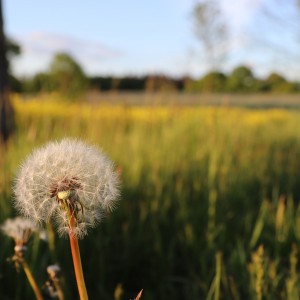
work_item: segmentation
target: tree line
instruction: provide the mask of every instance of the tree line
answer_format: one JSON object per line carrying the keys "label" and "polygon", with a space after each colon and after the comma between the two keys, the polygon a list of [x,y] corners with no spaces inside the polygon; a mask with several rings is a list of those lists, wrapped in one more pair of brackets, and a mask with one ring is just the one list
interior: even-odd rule
{"label": "tree line", "polygon": [[272,73],[267,77],[262,79],[255,76],[250,68],[246,66],[238,66],[228,73],[217,71],[211,71],[200,78],[196,79],[188,77],[175,78],[160,74],[140,76],[126,76],[122,77],[110,76],[87,76],[80,65],[68,53],[59,53],[55,55],[46,72],[40,72],[31,77],[17,78],[11,75],[11,87],[14,92],[31,94],[56,91],[71,96],[78,95],[87,90],[102,91],[135,91],[158,92],[182,92],[223,93],[293,93],[300,92],[300,83],[287,80],[284,76],[276,73]]}

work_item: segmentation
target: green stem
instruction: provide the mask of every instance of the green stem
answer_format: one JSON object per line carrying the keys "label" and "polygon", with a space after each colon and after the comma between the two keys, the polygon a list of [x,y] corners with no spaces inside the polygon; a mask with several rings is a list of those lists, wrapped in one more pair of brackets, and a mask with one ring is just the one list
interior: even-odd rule
{"label": "green stem", "polygon": [[80,252],[77,238],[72,231],[72,230],[76,225],[76,221],[71,212],[69,215],[71,229],[69,232],[70,243],[73,261],[76,278],[77,284],[78,289],[80,297],[80,300],[88,300],[88,296],[85,283],[84,278],[82,267],[81,260]]}
{"label": "green stem", "polygon": [[22,259],[21,264],[22,262],[22,266],[30,284],[35,294],[37,300],[43,300],[43,297],[39,288],[32,274],[28,265],[24,259]]}

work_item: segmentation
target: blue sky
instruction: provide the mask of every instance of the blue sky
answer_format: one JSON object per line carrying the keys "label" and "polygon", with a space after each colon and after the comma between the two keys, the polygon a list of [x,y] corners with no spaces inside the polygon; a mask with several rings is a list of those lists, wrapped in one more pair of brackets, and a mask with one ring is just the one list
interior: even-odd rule
{"label": "blue sky", "polygon": [[[15,0],[3,0],[3,5],[6,33],[20,44],[22,48],[22,55],[14,60],[12,66],[14,74],[20,75],[30,75],[40,71],[46,70],[55,52],[64,51],[69,52],[80,64],[88,75],[143,75],[147,73],[163,73],[174,76],[190,75],[199,76],[207,71],[208,66],[193,32],[191,13],[196,0],[153,0],[149,1],[137,0],[112,0],[108,1],[92,0],[29,0],[25,1]],[[240,64],[246,64],[258,75],[264,76],[273,70],[292,78],[300,78],[300,68],[296,65],[297,51],[294,58],[290,55],[300,44],[296,44],[296,37],[288,35],[283,23],[276,29],[276,24],[265,24],[261,14],[264,8],[268,8],[278,18],[287,16],[281,14],[282,7],[293,15],[293,0],[218,0],[232,31],[228,58],[221,69],[227,71]],[[278,50],[284,41],[284,51]],[[264,41],[268,35],[268,42]]]}

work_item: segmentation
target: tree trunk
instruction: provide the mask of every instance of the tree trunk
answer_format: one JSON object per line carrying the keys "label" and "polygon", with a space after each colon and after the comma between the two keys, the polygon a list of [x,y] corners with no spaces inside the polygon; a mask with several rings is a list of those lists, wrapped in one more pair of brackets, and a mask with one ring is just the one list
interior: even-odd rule
{"label": "tree trunk", "polygon": [[6,55],[6,39],[4,33],[2,5],[2,0],[0,0],[0,137],[2,145],[6,143],[13,130],[14,125],[13,116],[13,109],[10,102],[9,95],[9,86],[8,67],[8,63]]}

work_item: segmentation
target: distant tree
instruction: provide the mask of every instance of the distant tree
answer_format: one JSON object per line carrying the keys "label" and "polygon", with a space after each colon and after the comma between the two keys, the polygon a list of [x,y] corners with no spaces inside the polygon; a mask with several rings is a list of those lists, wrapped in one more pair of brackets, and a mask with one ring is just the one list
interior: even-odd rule
{"label": "distant tree", "polygon": [[14,126],[13,108],[10,102],[9,95],[9,84],[8,65],[8,61],[6,55],[7,51],[7,47],[6,40],[4,33],[4,29],[2,7],[2,1],[0,0],[0,139],[2,143],[6,143],[13,130]]}
{"label": "distant tree", "polygon": [[12,74],[10,67],[10,61],[16,56],[20,55],[21,53],[21,49],[20,45],[10,38],[6,38],[6,54],[8,61],[8,69],[9,83],[10,91],[20,93],[22,90],[22,84],[20,80]]}
{"label": "distant tree", "polygon": [[155,75],[147,77],[145,84],[145,90],[148,92],[165,92],[176,91],[176,85],[174,81],[173,83],[173,80],[163,75]]}
{"label": "distant tree", "polygon": [[22,81],[22,91],[26,93],[32,93],[49,92],[54,90],[54,86],[51,78],[49,74],[44,72],[36,73],[33,77],[29,78],[24,78]]}
{"label": "distant tree", "polygon": [[176,86],[177,91],[183,91],[185,90],[185,86],[186,84],[190,79],[190,77],[188,76],[184,76],[176,79],[174,79],[174,82]]}
{"label": "distant tree", "polygon": [[281,86],[286,84],[287,82],[287,80],[282,76],[277,73],[274,72],[270,74],[265,81],[267,87],[269,91],[273,91],[277,89]]}
{"label": "distant tree", "polygon": [[196,37],[199,41],[202,47],[205,61],[209,64],[209,69],[214,70],[218,69],[221,63],[226,57],[226,49],[228,45],[229,30],[227,24],[224,19],[219,4],[216,0],[204,0],[195,5],[192,16],[194,23],[194,32]]}
{"label": "distant tree", "polygon": [[184,91],[189,93],[192,92],[200,92],[202,89],[201,81],[199,80],[195,80],[191,78],[187,78],[184,83]]}
{"label": "distant tree", "polygon": [[7,55],[9,60],[13,57],[21,54],[21,48],[19,44],[10,38],[6,38]]}
{"label": "distant tree", "polygon": [[145,78],[143,77],[132,77],[128,76],[120,79],[119,88],[119,90],[124,91],[140,91],[144,89],[145,85]]}
{"label": "distant tree", "polygon": [[226,76],[222,72],[212,71],[205,75],[201,80],[202,91],[205,92],[211,92],[209,93],[216,92],[224,92],[226,88]]}
{"label": "distant tree", "polygon": [[9,74],[10,90],[13,92],[17,93],[21,93],[22,91],[22,82],[16,77],[10,74]]}
{"label": "distant tree", "polygon": [[113,91],[117,91],[119,90],[120,82],[121,79],[118,77],[113,77],[111,83],[111,87],[109,88]]}
{"label": "distant tree", "polygon": [[181,91],[183,90],[186,79],[185,77],[177,79],[166,77],[160,76],[160,80],[164,81],[164,83],[160,82],[161,83],[157,84],[153,81],[158,80],[158,78],[154,79],[153,76],[129,76],[114,78],[116,77],[102,77],[99,76],[95,77],[89,77],[89,85],[93,90],[104,91],[110,90],[127,91],[144,91],[146,86],[148,90],[164,90],[168,89]]}
{"label": "distant tree", "polygon": [[94,90],[103,91],[107,91],[111,89],[113,79],[111,76],[105,77],[97,76],[95,77],[90,77],[89,80],[89,86]]}
{"label": "distant tree", "polygon": [[50,65],[49,70],[49,78],[50,82],[48,83],[50,88],[60,92],[68,96],[73,97],[79,96],[80,94],[86,90],[88,83],[87,77],[84,73],[83,69],[81,67],[69,54],[65,53],[57,53],[54,57]]}
{"label": "distant tree", "polygon": [[277,73],[274,72],[270,74],[265,81],[265,84],[268,90],[268,91],[275,92],[284,93],[295,92],[299,90],[298,87],[298,85],[292,82],[290,82],[285,78],[281,75]]}
{"label": "distant tree", "polygon": [[258,82],[249,68],[245,66],[239,66],[234,69],[228,77],[227,84],[227,91],[232,92],[253,92],[258,90]]}
{"label": "distant tree", "polygon": [[218,93],[223,92],[226,90],[226,82],[227,78],[225,74],[221,72],[216,71],[212,71],[204,75],[204,77],[198,80],[194,80],[192,81],[190,80],[186,82],[185,91],[192,92]]}

